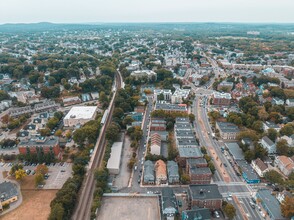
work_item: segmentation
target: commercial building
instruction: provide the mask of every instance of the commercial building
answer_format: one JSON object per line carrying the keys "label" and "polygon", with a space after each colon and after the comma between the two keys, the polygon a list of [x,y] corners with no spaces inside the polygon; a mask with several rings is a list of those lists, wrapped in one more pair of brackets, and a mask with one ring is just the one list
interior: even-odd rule
{"label": "commercial building", "polygon": [[186,167],[186,160],[192,158],[202,158],[203,156],[202,152],[201,151],[200,147],[180,147],[179,149],[178,147],[179,155],[177,159],[178,162],[181,167]]}
{"label": "commercial building", "polygon": [[171,97],[171,103],[175,104],[179,104],[183,102],[183,100],[187,99],[188,98],[190,93],[190,89],[180,89],[178,88]]}
{"label": "commercial building", "polygon": [[187,113],[187,105],[185,104],[175,104],[161,103],[157,102],[155,106],[155,110],[162,110],[168,112],[183,112]]}
{"label": "commercial building", "polygon": [[264,212],[267,216],[266,215],[266,219],[275,220],[282,220],[287,219],[282,216],[282,215],[279,202],[276,198],[276,197],[272,195],[270,190],[266,189],[260,189],[256,194],[256,198],[258,198],[259,199]]}
{"label": "commercial building", "polygon": [[174,161],[168,161],[167,164],[168,181],[169,184],[172,184],[179,183],[179,178],[180,180],[179,173],[179,169],[178,164]]}
{"label": "commercial building", "polygon": [[19,194],[17,186],[14,183],[5,181],[1,183],[0,184],[0,199],[1,203],[0,204],[0,211],[3,211],[3,206],[14,202],[18,200],[18,194]]}
{"label": "commercial building", "polygon": [[161,160],[157,160],[159,161],[156,161],[154,168],[155,168],[156,182],[157,185],[163,184],[167,183],[167,171],[165,162]]}
{"label": "commercial building", "polygon": [[89,121],[94,120],[96,116],[97,112],[97,106],[74,106],[76,107],[72,107],[71,109],[64,118],[63,120],[64,124],[64,126],[73,127],[73,126],[82,125]]}
{"label": "commercial building", "polygon": [[25,155],[28,153],[35,154],[39,152],[39,151],[45,153],[43,154],[51,153],[55,155],[55,157],[60,157],[60,151],[59,142],[59,138],[55,136],[51,136],[49,137],[45,137],[29,138],[31,139],[26,138],[22,139],[19,143],[18,146],[19,153]]}
{"label": "commercial building", "polygon": [[260,182],[260,178],[259,177],[251,166],[246,162],[248,161],[242,160],[238,160],[236,161],[242,172],[242,176],[245,181],[249,184],[256,184]]}
{"label": "commercial building", "polygon": [[77,104],[81,103],[82,102],[80,98],[77,96],[73,96],[75,97],[70,97],[62,98],[63,105],[66,106]]}
{"label": "commercial building", "polygon": [[243,160],[244,158],[243,152],[239,145],[237,144],[239,143],[234,142],[232,143],[225,143],[226,147],[233,158],[235,162],[236,161],[239,160]]}
{"label": "commercial building", "polygon": [[164,119],[158,118],[151,118],[150,131],[166,131],[166,121]]}
{"label": "commercial building", "polygon": [[213,97],[213,105],[222,106],[229,106],[232,98],[230,93],[224,93],[214,92]]}
{"label": "commercial building", "polygon": [[222,205],[222,196],[220,193],[216,184],[204,184],[202,185],[189,185],[188,193],[190,201],[192,206],[196,206],[200,208],[207,208],[211,210],[214,210],[221,209]]}
{"label": "commercial building", "polygon": [[123,142],[114,142],[111,148],[111,152],[110,157],[108,160],[107,165],[107,169],[108,169],[110,174],[116,175],[119,174],[120,170],[121,155],[122,155]]}
{"label": "commercial building", "polygon": [[209,209],[205,208],[195,208],[197,209],[187,210],[183,211],[182,214],[182,220],[211,220],[211,211]]}
{"label": "commercial building", "polygon": [[190,166],[188,170],[188,176],[189,174],[191,184],[209,184],[211,181],[212,176],[212,172],[211,172],[210,168],[206,167],[196,167],[198,166],[192,167]]}
{"label": "commercial building", "polygon": [[236,139],[237,135],[240,131],[238,127],[234,124],[226,122],[216,122],[216,129],[218,129],[220,134],[220,137],[223,139]]}
{"label": "commercial building", "polygon": [[131,76],[133,76],[137,79],[144,77],[147,77],[148,79],[152,79],[152,77],[155,81],[157,77],[157,73],[153,71],[149,70],[136,70],[138,71],[133,71],[131,74]]}

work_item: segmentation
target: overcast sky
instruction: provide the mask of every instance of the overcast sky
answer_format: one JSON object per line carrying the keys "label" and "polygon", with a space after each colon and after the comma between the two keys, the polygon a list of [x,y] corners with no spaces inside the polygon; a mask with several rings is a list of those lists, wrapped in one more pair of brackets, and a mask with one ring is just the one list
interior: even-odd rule
{"label": "overcast sky", "polygon": [[294,22],[294,0],[0,0],[0,23],[19,23],[42,22],[73,23],[96,22]]}

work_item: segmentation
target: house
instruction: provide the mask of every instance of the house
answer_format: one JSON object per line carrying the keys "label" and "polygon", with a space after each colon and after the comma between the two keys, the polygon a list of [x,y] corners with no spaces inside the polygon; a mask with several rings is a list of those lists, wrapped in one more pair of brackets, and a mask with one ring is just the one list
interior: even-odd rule
{"label": "house", "polygon": [[267,150],[269,154],[273,154],[276,153],[276,144],[266,136],[264,136],[261,141],[261,143],[262,147],[266,149]]}
{"label": "house", "polygon": [[216,210],[221,209],[222,205],[222,196],[220,193],[216,184],[205,184],[201,185],[189,185],[188,192],[189,199],[191,203],[191,206],[196,206],[200,208],[207,208],[211,210]]}
{"label": "house", "polygon": [[280,204],[284,201],[286,197],[290,197],[289,198],[293,197],[292,193],[288,191],[284,190],[285,191],[279,192],[276,194],[276,197]]}
{"label": "house", "polygon": [[144,163],[144,169],[143,180],[144,184],[153,184],[155,183],[154,166],[153,162],[149,160],[146,160]]}
{"label": "house", "polygon": [[155,162],[155,166],[154,166],[156,178],[156,183],[157,185],[164,184],[167,182],[167,171],[165,162],[161,160],[159,160]]}
{"label": "house", "polygon": [[278,133],[280,131],[280,127],[274,123],[269,121],[265,121],[267,122],[263,122],[263,130],[266,131],[270,128],[272,128],[276,130]]}
{"label": "house", "polygon": [[284,156],[277,156],[275,159],[275,166],[279,168],[284,175],[287,176],[293,172],[294,170],[294,162],[290,157]]}
{"label": "house", "polygon": [[293,134],[289,137],[285,135],[280,138],[281,139],[283,139],[287,141],[287,143],[290,147],[294,147],[294,134]]}
{"label": "house", "polygon": [[220,90],[231,91],[233,89],[234,83],[232,82],[222,81],[217,87],[218,92]]}
{"label": "house", "polygon": [[92,100],[91,97],[89,93],[84,93],[86,94],[82,94],[81,97],[82,101],[85,102]]}
{"label": "house", "polygon": [[240,131],[238,127],[234,124],[226,122],[216,122],[216,129],[218,129],[220,134],[220,137],[223,139],[236,139],[237,135],[239,132]]}
{"label": "house", "polygon": [[266,172],[269,171],[268,165],[265,163],[259,158],[256,159],[251,161],[251,165],[252,167],[260,177],[263,177]]}
{"label": "house", "polygon": [[172,189],[167,187],[166,187],[162,189],[161,199],[162,203],[161,209],[162,207],[162,213],[165,217],[165,218],[169,220],[173,220],[175,215],[178,213],[178,210],[176,197]]}
{"label": "house", "polygon": [[170,184],[179,183],[179,178],[180,180],[179,173],[179,169],[178,164],[174,161],[167,161],[167,166],[168,182]]}
{"label": "house", "polygon": [[66,106],[77,104],[81,103],[82,102],[80,98],[77,96],[73,96],[75,97],[70,97],[62,98],[63,105]]}
{"label": "house", "polygon": [[0,211],[3,211],[3,206],[14,202],[18,200],[18,196],[19,194],[17,186],[14,183],[5,181],[1,183],[0,184]]}
{"label": "house", "polygon": [[151,142],[150,149],[150,153],[156,155],[160,155],[161,147],[161,138],[159,134],[157,133],[153,133],[151,136]]}
{"label": "house", "polygon": [[42,152],[45,154],[49,154],[47,153],[53,154],[57,157],[60,157],[60,153],[59,138],[54,136],[49,136],[51,137],[47,137],[29,138],[31,139],[27,138],[23,139],[19,142],[18,147],[19,153],[25,155],[29,153],[34,154],[38,154],[36,153]]}
{"label": "house", "polygon": [[289,107],[294,107],[294,99],[293,98],[291,99],[287,99],[286,101],[286,105]]}
{"label": "house", "polygon": [[99,98],[99,93],[97,92],[93,92],[92,91],[91,96],[93,100],[98,100]]}
{"label": "house", "polygon": [[251,138],[245,138],[247,137],[243,138],[242,137],[241,142],[242,144],[251,148],[255,147],[253,145],[253,140],[252,142]]}
{"label": "house", "polygon": [[160,136],[162,142],[163,141],[167,141],[168,139],[168,135],[170,134],[166,131],[150,131],[150,136],[151,136],[156,133]]}
{"label": "house", "polygon": [[188,176],[189,174],[191,184],[208,184],[211,182],[212,174],[212,173],[210,169],[211,168],[205,167],[190,166],[188,170]]}
{"label": "house", "polygon": [[271,101],[272,105],[284,105],[284,100],[281,99],[277,97],[273,97],[272,102]]}
{"label": "house", "polygon": [[178,88],[171,97],[171,103],[175,104],[179,104],[183,102],[183,100],[187,99],[190,93],[190,89],[180,89]]}
{"label": "house", "polygon": [[267,214],[266,219],[275,220],[280,220],[287,219],[282,216],[282,215],[279,202],[271,193],[271,191],[267,189],[261,189],[256,193],[256,197],[259,201],[260,199],[260,203],[263,209],[263,212],[266,216]]}
{"label": "house", "polygon": [[182,211],[182,220],[211,220],[211,211],[209,209],[205,208],[197,208],[195,209]]}

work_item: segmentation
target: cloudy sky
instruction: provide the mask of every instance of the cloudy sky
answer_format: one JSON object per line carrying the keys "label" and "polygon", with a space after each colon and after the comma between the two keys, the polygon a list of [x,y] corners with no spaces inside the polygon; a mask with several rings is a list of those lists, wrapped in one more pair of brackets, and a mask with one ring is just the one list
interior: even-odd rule
{"label": "cloudy sky", "polygon": [[7,23],[53,22],[62,23],[106,22],[289,22],[294,23],[294,0],[0,0],[0,24]]}

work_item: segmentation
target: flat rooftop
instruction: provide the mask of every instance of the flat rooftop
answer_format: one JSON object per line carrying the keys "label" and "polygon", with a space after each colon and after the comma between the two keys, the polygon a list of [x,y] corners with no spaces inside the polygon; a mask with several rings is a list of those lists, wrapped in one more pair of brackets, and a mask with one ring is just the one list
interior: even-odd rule
{"label": "flat rooftop", "polygon": [[155,220],[160,219],[160,210],[159,201],[158,197],[154,196],[150,197],[144,196],[146,197],[135,197],[103,197],[102,201],[102,205],[96,219],[103,220],[115,219],[120,220],[120,219],[129,220],[136,220],[140,219],[149,220]]}
{"label": "flat rooftop", "polygon": [[30,147],[33,146],[52,146],[52,147],[59,143],[59,138],[55,136],[51,136],[49,137],[34,137],[29,139],[25,139],[21,140],[19,144],[17,145],[20,146]]}
{"label": "flat rooftop", "polygon": [[246,174],[248,180],[258,180],[260,179],[256,172],[254,170],[251,166],[252,165],[248,164],[245,160],[237,160],[237,163],[240,168],[241,168],[242,172]]}
{"label": "flat rooftop", "polygon": [[107,165],[107,169],[119,169],[120,165],[123,143],[124,142],[114,142],[111,148],[111,152],[110,157],[108,160]]}
{"label": "flat rooftop", "polygon": [[210,199],[222,199],[222,195],[220,193],[216,184],[201,184],[199,185],[189,185],[189,191],[192,198],[193,199],[205,200]]}
{"label": "flat rooftop", "polygon": [[72,107],[71,109],[65,117],[64,119],[88,119],[92,118],[95,113],[97,110],[97,106],[74,106],[76,107]]}
{"label": "flat rooftop", "polygon": [[203,157],[203,155],[199,147],[179,147],[178,149],[180,157],[189,158],[196,158]]}
{"label": "flat rooftop", "polygon": [[232,156],[233,156],[234,160],[243,160],[244,158],[243,152],[239,145],[237,144],[239,143],[234,142],[232,143],[225,143],[225,144],[229,151]]}

